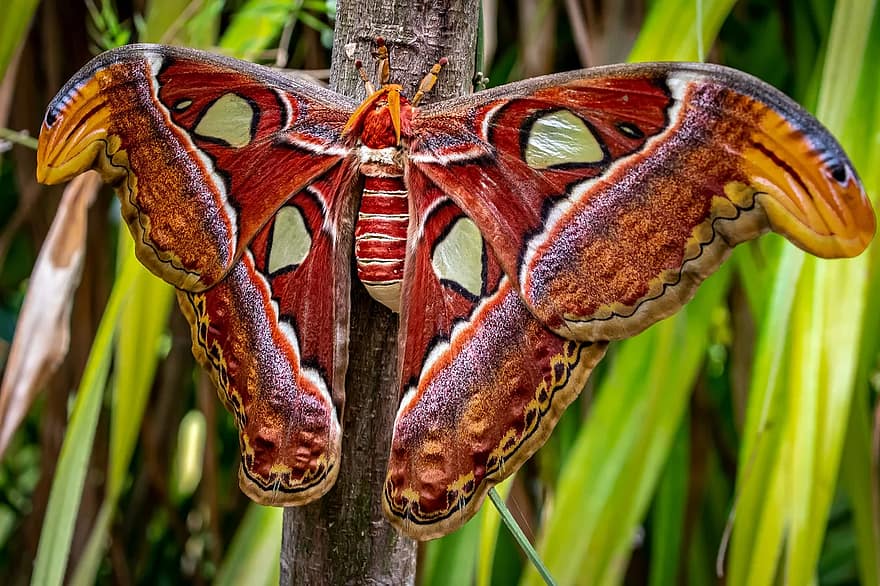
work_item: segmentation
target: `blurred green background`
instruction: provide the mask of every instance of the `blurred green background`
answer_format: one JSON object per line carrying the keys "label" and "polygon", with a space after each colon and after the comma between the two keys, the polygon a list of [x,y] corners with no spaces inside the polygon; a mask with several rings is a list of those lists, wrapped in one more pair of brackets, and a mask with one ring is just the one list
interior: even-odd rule
{"label": "blurred green background", "polygon": [[[546,446],[499,490],[559,584],[880,584],[880,473],[878,469],[878,326],[880,295],[875,246],[856,260],[827,262],[808,258],[774,235],[740,247],[682,314],[612,348],[579,400],[569,408]],[[72,304],[70,353],[45,385],[0,462],[0,577],[7,583],[277,583],[282,511],[253,505],[237,490],[237,433],[206,378],[192,362],[188,327],[173,306],[171,290],[136,265],[112,195],[104,189],[89,210],[84,274]],[[840,138],[876,203],[880,190],[880,75],[880,14],[872,0],[520,0],[514,3],[483,2],[484,71],[492,85],[549,72],[624,60],[707,59],[737,67],[778,86],[812,111]],[[215,49],[241,57],[327,77],[334,3],[303,0],[156,0],[122,1],[11,0],[0,23],[0,126],[36,135],[47,103],[62,84],[96,52],[131,41],[165,42]],[[0,364],[5,364],[32,269],[60,198],[60,190],[41,187],[34,180],[35,153],[27,147],[4,142],[0,158]],[[418,583],[427,585],[541,583],[493,512],[487,507],[460,531],[421,547]]]}

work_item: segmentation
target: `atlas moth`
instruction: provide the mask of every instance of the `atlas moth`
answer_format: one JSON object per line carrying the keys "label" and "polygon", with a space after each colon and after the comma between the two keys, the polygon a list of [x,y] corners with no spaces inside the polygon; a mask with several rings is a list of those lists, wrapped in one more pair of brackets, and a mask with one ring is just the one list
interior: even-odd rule
{"label": "atlas moth", "polygon": [[824,257],[854,257],[866,247],[876,229],[873,211],[854,170],[837,142],[816,120],[781,92],[744,73],[716,65],[669,63],[615,65],[535,78],[427,106],[419,103],[441,72],[438,62],[409,101],[400,86],[389,84],[387,47],[378,43],[378,90],[359,67],[368,92],[362,103],[254,64],[193,50],[157,45],[131,45],[98,55],[65,85],[48,107],[39,141],[37,178],[44,183],[60,183],[92,167],[115,187],[141,263],[177,288],[180,307],[191,325],[194,355],[210,373],[240,432],[240,488],[257,503],[298,506],[318,498],[333,485],[339,466],[348,340],[350,268],[353,253],[359,279],[375,299],[400,313],[399,399],[383,495],[387,518],[404,533],[423,540],[452,532],[475,514],[489,488],[511,474],[543,444],[566,406],[577,396],[610,341],[632,336],[679,309],[736,245],[773,229],[806,251]]}

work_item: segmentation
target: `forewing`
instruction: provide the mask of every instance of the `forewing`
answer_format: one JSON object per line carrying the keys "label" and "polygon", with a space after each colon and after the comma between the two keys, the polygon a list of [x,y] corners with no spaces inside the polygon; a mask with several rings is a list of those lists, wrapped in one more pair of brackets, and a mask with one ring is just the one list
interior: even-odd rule
{"label": "forewing", "polygon": [[561,335],[580,340],[613,339],[632,335],[677,310],[736,245],[773,228],[807,251],[824,257],[851,256],[861,252],[874,234],[874,214],[857,176],[834,138],[813,118],[780,92],[746,74],[717,66],[684,64],[636,64],[595,69],[531,80],[424,109],[413,117],[409,160],[473,219],[532,312]]}
{"label": "forewing", "polygon": [[348,194],[355,174],[353,165],[346,161],[289,199],[255,237],[224,280],[204,292],[179,292],[179,303],[191,325],[194,355],[208,369],[227,408],[233,413],[239,430],[242,458],[240,482],[243,491],[257,502],[279,506],[305,504],[329,490],[338,474],[349,321],[350,260],[353,208]]}
{"label": "forewing", "polygon": [[386,514],[402,532],[423,540],[452,532],[476,513],[488,489],[511,474],[543,444],[565,407],[580,393],[592,368],[604,354],[605,343],[586,343],[563,339],[549,330],[529,312],[474,223],[455,203],[417,170],[411,170],[408,179],[410,198],[410,230],[403,285],[400,336],[401,399],[395,425],[384,495]]}
{"label": "forewing", "polygon": [[42,127],[38,152],[38,179],[51,183],[64,181],[90,167],[95,168],[118,189],[124,217],[135,239],[138,258],[157,275],[183,290],[200,291],[220,281],[242,254],[248,243],[286,200],[329,169],[351,150],[339,137],[353,106],[337,94],[284,76],[268,68],[189,49],[150,45],[131,45],[104,53],[85,66],[59,93],[49,107]]}

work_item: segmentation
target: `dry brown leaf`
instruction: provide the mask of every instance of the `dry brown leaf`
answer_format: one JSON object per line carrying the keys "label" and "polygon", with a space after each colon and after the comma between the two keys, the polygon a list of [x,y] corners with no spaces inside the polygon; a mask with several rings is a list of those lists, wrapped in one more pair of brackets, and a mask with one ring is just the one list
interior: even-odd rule
{"label": "dry brown leaf", "polygon": [[17,325],[0,391],[0,458],[37,395],[67,354],[70,339],[69,320],[75,290],[80,283],[86,242],[87,213],[101,185],[101,178],[94,172],[89,172],[74,179],[67,187],[34,267]]}

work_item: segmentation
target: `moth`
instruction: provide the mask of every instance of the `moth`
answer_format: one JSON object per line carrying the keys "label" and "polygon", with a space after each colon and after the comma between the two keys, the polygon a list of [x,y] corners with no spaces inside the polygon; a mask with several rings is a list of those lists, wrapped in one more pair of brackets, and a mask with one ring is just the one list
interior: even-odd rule
{"label": "moth", "polygon": [[38,180],[56,184],[94,167],[116,190],[141,263],[178,289],[179,305],[191,325],[194,355],[210,373],[240,432],[242,490],[257,503],[294,506],[316,500],[333,485],[339,466],[348,336],[351,263],[371,296],[400,314],[399,400],[383,493],[386,516],[404,533],[422,540],[450,533],[475,514],[489,488],[517,470],[545,441],[565,408],[575,399],[610,341],[632,336],[679,309],[736,245],[772,229],[822,258],[855,256],[865,248],[876,230],[873,211],[851,163],[829,132],[784,94],[747,74],[712,64],[652,63],[608,66],[536,78],[425,106],[418,102],[440,74],[439,62],[409,101],[400,86],[388,83],[387,48],[379,43],[379,86],[360,103],[264,67],[194,50],[153,45],[130,45],[99,55],[71,79],[49,105],[39,138]]}

